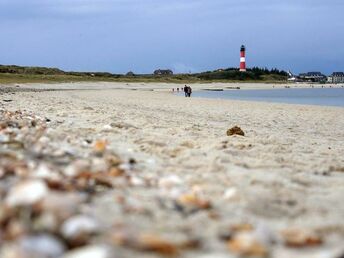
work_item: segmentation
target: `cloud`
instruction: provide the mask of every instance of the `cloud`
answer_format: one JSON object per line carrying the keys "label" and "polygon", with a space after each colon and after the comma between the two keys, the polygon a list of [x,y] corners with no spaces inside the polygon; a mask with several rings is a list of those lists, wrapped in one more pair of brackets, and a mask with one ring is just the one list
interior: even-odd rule
{"label": "cloud", "polygon": [[[0,0],[0,29],[1,33],[0,49],[6,49],[1,56],[1,62],[59,66],[65,69],[109,70],[114,72],[131,70],[147,72],[160,67],[172,68],[178,72],[207,70],[238,65],[238,47],[243,43],[247,44],[250,65],[287,68],[312,66],[324,67],[328,64],[344,65],[343,54],[344,36],[340,33],[344,28],[344,21],[341,17],[344,7],[343,0],[175,0]],[[313,62],[315,55],[318,61]]]}

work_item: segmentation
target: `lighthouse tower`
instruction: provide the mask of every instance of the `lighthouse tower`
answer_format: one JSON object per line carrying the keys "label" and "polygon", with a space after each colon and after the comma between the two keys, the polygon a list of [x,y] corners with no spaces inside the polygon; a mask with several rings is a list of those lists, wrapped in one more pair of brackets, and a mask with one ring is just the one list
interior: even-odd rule
{"label": "lighthouse tower", "polygon": [[246,49],[244,45],[242,45],[240,51],[240,71],[242,72],[246,72]]}

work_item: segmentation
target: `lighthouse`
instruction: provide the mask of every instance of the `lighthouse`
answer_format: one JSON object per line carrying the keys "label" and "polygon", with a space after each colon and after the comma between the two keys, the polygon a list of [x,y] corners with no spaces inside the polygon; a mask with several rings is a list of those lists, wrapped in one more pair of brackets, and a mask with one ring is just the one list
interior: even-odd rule
{"label": "lighthouse", "polygon": [[242,72],[246,72],[246,49],[244,45],[242,45],[240,51],[240,71]]}

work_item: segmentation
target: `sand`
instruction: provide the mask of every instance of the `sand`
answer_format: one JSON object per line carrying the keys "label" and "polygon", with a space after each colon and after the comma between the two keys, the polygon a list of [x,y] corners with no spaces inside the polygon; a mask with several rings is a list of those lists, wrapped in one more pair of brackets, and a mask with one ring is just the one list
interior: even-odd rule
{"label": "sand", "polygon": [[[281,237],[280,231],[287,229],[310,230],[323,237],[324,243],[312,248],[290,248],[282,244],[274,244],[268,239],[265,243],[272,257],[322,257],[337,258],[343,252],[344,232],[344,146],[344,108],[202,99],[179,97],[158,89],[165,89],[165,85],[130,84],[130,88],[136,90],[126,90],[127,84],[94,83],[90,84],[77,83],[58,85],[25,85],[20,87],[58,89],[54,91],[5,93],[0,99],[11,99],[13,102],[2,102],[0,107],[7,110],[26,110],[53,121],[50,134],[63,143],[69,140],[76,150],[82,149],[82,142],[86,139],[106,139],[111,149],[124,159],[135,159],[138,173],[133,186],[123,189],[114,189],[94,198],[84,209],[107,227],[117,224],[128,225],[141,232],[157,232],[167,237],[176,238],[186,232],[202,240],[202,248],[183,252],[179,257],[236,257],[220,239],[221,232],[232,225],[247,223],[252,224],[264,239]],[[168,199],[190,191],[210,202],[213,208],[185,215],[170,207]],[[124,214],[114,200],[123,194],[136,212]],[[240,126],[246,136],[227,136],[225,131],[234,126]],[[160,257],[153,253],[140,254],[123,251],[122,257]],[[202,88],[236,87],[236,85],[195,85],[193,89]],[[247,85],[246,88],[254,88],[258,85]],[[143,181],[155,182],[147,186]],[[73,91],[61,90],[73,87]]]}

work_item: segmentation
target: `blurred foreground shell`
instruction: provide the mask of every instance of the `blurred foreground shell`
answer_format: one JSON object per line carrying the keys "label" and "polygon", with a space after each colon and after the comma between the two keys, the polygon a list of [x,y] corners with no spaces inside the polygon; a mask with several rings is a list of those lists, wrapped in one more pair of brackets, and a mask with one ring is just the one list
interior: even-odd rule
{"label": "blurred foreground shell", "polygon": [[200,241],[196,239],[185,239],[181,241],[173,241],[162,237],[156,234],[146,234],[148,233],[140,234],[135,234],[124,231],[120,231],[112,235],[112,240],[115,245],[123,246],[129,248],[140,251],[150,252],[157,253],[163,255],[173,256],[179,254],[183,250],[198,248],[200,245]]}
{"label": "blurred foreground shell", "polygon": [[93,147],[95,153],[100,154],[105,152],[107,145],[108,144],[106,140],[97,140],[94,145],[94,149]]}
{"label": "blurred foreground shell", "polygon": [[194,193],[188,193],[180,196],[177,200],[177,204],[188,207],[192,208],[201,209],[209,209],[211,208],[211,204],[210,201],[203,199],[198,196]]}
{"label": "blurred foreground shell", "polygon": [[268,251],[266,247],[261,243],[256,238],[253,233],[247,232],[243,232],[236,234],[233,238],[229,240],[228,245],[228,247],[230,251],[239,255],[245,256],[256,257],[265,257],[268,255]]}
{"label": "blurred foreground shell", "polygon": [[287,229],[282,232],[282,236],[284,240],[285,245],[289,247],[301,248],[304,247],[317,246],[322,244],[323,242],[322,238],[313,232],[312,231],[297,229]]}
{"label": "blurred foreground shell", "polygon": [[38,202],[44,198],[48,192],[48,189],[44,182],[40,180],[29,180],[20,183],[13,187],[10,191],[5,201],[6,204],[11,207],[21,206],[32,205]]}

